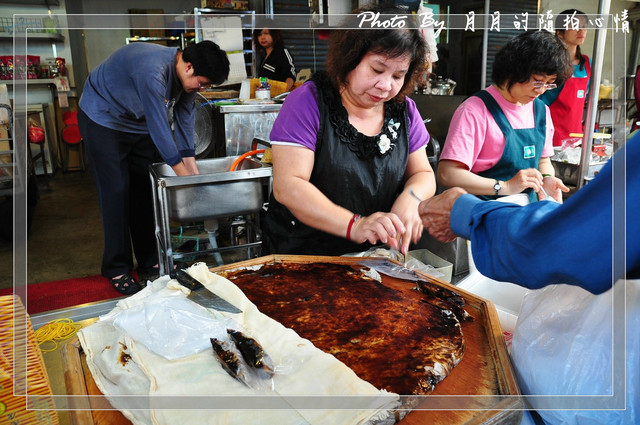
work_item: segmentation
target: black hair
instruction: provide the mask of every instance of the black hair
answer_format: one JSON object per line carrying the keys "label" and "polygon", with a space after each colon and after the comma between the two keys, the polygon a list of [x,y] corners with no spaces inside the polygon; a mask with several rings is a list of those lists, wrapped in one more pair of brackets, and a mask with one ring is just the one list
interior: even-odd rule
{"label": "black hair", "polygon": [[261,46],[258,40],[260,35],[263,30],[268,30],[271,36],[272,40],[272,44],[274,48],[284,47],[284,44],[282,36],[281,30],[277,29],[263,28],[261,29],[255,29],[253,33],[253,40],[256,50],[260,51],[263,55],[265,53],[265,49]]}
{"label": "black hair", "polygon": [[[346,26],[353,29],[335,30],[331,32],[326,63],[328,76],[334,86],[338,88],[344,84],[349,73],[355,69],[367,53],[381,54],[386,55],[390,58],[395,58],[405,55],[409,55],[411,59],[408,71],[404,79],[404,84],[395,99],[402,102],[406,94],[412,91],[414,87],[414,82],[419,80],[426,70],[428,49],[426,42],[420,31],[416,29],[405,28],[385,29],[361,29],[356,26]],[[396,7],[383,5],[378,7],[357,9],[354,13],[369,12],[392,15],[407,14],[403,10]]]}
{"label": "black hair", "polygon": [[187,46],[183,51],[182,58],[185,62],[191,63],[194,69],[194,75],[205,77],[210,80],[212,84],[217,85],[223,83],[228,77],[230,66],[228,58],[225,51],[221,50],[217,44],[209,40],[205,40],[198,43]]}
{"label": "black hair", "polygon": [[510,39],[498,52],[493,63],[492,80],[501,88],[505,83],[508,91],[515,83],[523,83],[529,81],[533,74],[556,75],[556,84],[561,85],[564,81],[572,76],[573,72],[568,51],[563,41],[556,35],[543,30],[524,32]]}
{"label": "black hair", "polygon": [[[576,17],[582,17],[588,20],[586,14],[580,10],[574,9],[566,9],[561,12],[557,16],[555,21],[555,25],[556,33],[564,34],[567,20],[572,18],[571,17],[575,14]],[[580,69],[583,69],[586,59],[585,55],[582,55],[580,46],[577,46],[576,51],[576,56],[579,60]],[[570,25],[568,29],[572,29]]]}

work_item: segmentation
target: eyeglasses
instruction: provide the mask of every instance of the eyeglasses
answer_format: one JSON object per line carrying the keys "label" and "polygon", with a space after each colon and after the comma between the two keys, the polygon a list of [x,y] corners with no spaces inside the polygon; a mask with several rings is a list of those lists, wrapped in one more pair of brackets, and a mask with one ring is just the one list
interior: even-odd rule
{"label": "eyeglasses", "polygon": [[529,82],[533,87],[535,89],[541,89],[548,90],[557,88],[557,84],[553,83],[545,83],[541,81],[534,80],[530,80]]}
{"label": "eyeglasses", "polygon": [[198,83],[198,87],[199,91],[201,91],[209,87],[212,83],[210,82],[204,82],[200,81],[200,77],[196,77]]}

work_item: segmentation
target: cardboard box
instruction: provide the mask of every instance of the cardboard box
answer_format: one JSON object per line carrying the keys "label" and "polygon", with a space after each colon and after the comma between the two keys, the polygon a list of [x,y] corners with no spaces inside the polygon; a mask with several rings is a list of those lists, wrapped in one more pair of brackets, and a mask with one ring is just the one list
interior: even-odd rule
{"label": "cardboard box", "polygon": [[408,252],[405,259],[408,263],[411,258],[416,259],[424,264],[433,266],[436,271],[442,273],[443,277],[439,279],[449,283],[451,282],[453,268],[453,264],[443,259],[426,249],[416,249]]}
{"label": "cardboard box", "polygon": [[[1,125],[0,126],[0,143],[0,151],[7,151],[12,149],[8,140],[3,140],[8,138],[8,130],[5,126]],[[8,154],[0,154],[0,162],[5,164],[12,163],[12,155]],[[0,167],[0,176],[12,175],[12,167]]]}

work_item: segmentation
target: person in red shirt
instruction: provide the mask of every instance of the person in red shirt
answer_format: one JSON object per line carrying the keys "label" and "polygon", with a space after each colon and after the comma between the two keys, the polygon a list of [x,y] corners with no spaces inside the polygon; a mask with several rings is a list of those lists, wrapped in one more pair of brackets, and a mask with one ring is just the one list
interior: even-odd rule
{"label": "person in red shirt", "polygon": [[562,141],[570,137],[570,133],[583,134],[583,121],[584,107],[591,74],[591,65],[590,60],[586,55],[582,54],[580,46],[584,43],[587,31],[587,16],[582,12],[575,9],[567,9],[557,15],[555,23],[556,33],[565,43],[569,52],[574,68],[573,76],[557,88],[553,90],[549,90],[539,98],[549,106],[555,130],[553,141],[553,146],[562,146]]}

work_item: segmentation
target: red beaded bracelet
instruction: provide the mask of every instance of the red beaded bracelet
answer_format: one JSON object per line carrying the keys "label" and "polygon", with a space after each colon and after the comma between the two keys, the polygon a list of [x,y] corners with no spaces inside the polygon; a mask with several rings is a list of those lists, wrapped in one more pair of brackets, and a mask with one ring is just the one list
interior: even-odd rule
{"label": "red beaded bracelet", "polygon": [[351,240],[351,231],[353,224],[362,216],[359,214],[354,214],[351,219],[348,225],[346,236],[347,240]]}

